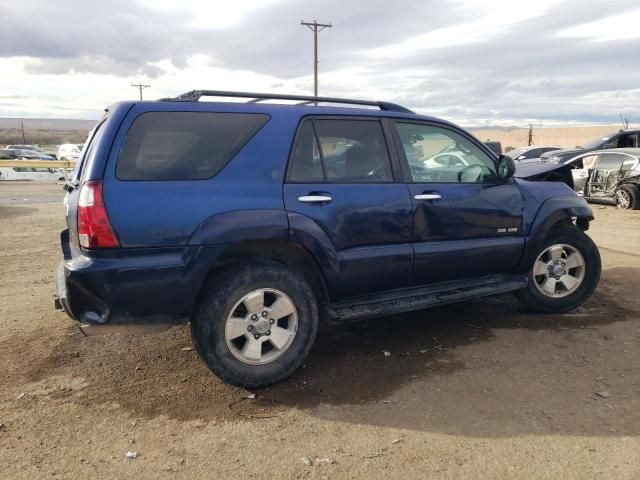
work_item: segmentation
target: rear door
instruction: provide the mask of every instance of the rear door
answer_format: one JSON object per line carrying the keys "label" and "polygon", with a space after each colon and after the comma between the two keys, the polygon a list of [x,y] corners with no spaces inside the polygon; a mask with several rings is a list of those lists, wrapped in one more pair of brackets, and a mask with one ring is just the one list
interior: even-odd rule
{"label": "rear door", "polygon": [[613,196],[613,189],[620,176],[622,165],[626,155],[615,153],[603,153],[600,156],[593,169],[588,186],[589,196],[594,198],[603,197],[609,197]]}
{"label": "rear door", "polygon": [[519,263],[524,245],[522,226],[523,200],[517,185],[512,179],[506,182],[498,180],[496,172],[496,160],[477,141],[462,131],[446,125],[403,121],[395,122],[396,139],[413,203],[413,242],[415,253],[415,279],[420,285],[514,271]]}
{"label": "rear door", "polygon": [[413,255],[411,244],[412,206],[407,186],[402,182],[397,158],[391,157],[382,123],[376,118],[315,117],[305,119],[299,128],[289,164],[287,180],[284,186],[285,205],[289,219],[292,239],[326,260],[321,260],[332,295],[335,299],[410,286]]}

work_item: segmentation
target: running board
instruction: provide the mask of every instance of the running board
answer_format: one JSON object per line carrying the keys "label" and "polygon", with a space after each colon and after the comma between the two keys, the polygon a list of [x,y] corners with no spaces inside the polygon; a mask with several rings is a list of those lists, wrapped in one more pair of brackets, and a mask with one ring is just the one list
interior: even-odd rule
{"label": "running board", "polygon": [[330,317],[337,320],[345,320],[369,318],[401,313],[476,298],[503,293],[520,289],[527,285],[527,275],[494,275],[467,280],[441,283],[425,287],[407,289],[360,297],[347,301],[340,302],[328,305],[327,310]]}

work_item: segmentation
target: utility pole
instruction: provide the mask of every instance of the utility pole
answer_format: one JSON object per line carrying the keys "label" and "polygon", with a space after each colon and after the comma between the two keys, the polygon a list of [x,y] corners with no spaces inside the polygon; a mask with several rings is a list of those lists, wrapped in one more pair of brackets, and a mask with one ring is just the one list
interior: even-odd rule
{"label": "utility pole", "polygon": [[151,87],[149,86],[151,85],[141,84],[131,84],[132,87],[138,88],[139,92],[139,97],[141,101],[143,99],[142,92],[143,89]]}
{"label": "utility pole", "polygon": [[318,24],[315,19],[313,22],[306,22],[302,19],[301,25],[307,26],[310,30],[314,32],[314,96],[318,96],[318,33],[326,28],[330,28],[333,26],[330,24]]}
{"label": "utility pole", "polygon": [[26,144],[25,133],[24,128],[24,124],[22,120],[21,119],[21,124],[22,136],[23,144]]}
{"label": "utility pole", "polygon": [[533,125],[531,122],[529,126],[528,140],[528,144],[529,146],[533,145]]}

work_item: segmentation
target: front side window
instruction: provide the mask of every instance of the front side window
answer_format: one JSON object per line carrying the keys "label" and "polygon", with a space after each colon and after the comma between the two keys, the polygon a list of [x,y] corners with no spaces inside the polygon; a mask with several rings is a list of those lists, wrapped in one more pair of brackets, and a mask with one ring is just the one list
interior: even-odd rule
{"label": "front side window", "polygon": [[630,133],[619,136],[617,144],[617,148],[634,148],[638,147],[638,133]]}
{"label": "front side window", "polygon": [[196,112],[150,112],[139,115],[130,127],[119,155],[116,170],[117,177],[122,180],[193,180],[210,178],[217,174],[247,142],[268,120],[268,115],[259,114]]}
{"label": "front side window", "polygon": [[413,182],[424,183],[491,183],[497,180],[495,165],[491,157],[471,141],[457,132],[440,127],[429,125],[405,123],[397,123],[397,128],[404,154],[410,170]]}
{"label": "front side window", "polygon": [[542,149],[532,149],[530,150],[524,154],[524,156],[526,159],[530,159],[537,158],[543,153]]}
{"label": "front side window", "polygon": [[582,165],[578,168],[583,168],[588,170],[593,168],[599,155],[590,155],[582,157],[581,161],[580,161]]}
{"label": "front side window", "polygon": [[298,183],[385,183],[394,181],[386,142],[380,122],[376,120],[356,120],[316,119],[305,121],[300,130],[292,156],[289,180]]}

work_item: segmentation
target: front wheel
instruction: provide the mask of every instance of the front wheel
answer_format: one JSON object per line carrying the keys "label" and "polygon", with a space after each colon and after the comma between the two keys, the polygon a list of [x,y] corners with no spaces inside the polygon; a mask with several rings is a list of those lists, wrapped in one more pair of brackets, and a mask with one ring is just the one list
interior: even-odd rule
{"label": "front wheel", "polygon": [[222,380],[233,385],[251,388],[266,386],[282,380],[299,368],[309,352],[315,339],[318,321],[317,303],[308,284],[302,276],[278,263],[266,261],[254,264],[244,264],[230,267],[210,280],[204,288],[192,322],[192,337],[197,351],[209,368]]}
{"label": "front wheel", "polygon": [[528,274],[528,285],[516,293],[521,301],[534,310],[545,313],[563,313],[574,309],[583,303],[591,296],[599,281],[601,270],[601,262],[598,249],[591,239],[583,232],[576,227],[568,226],[560,226],[553,229],[539,252],[535,261]]}

